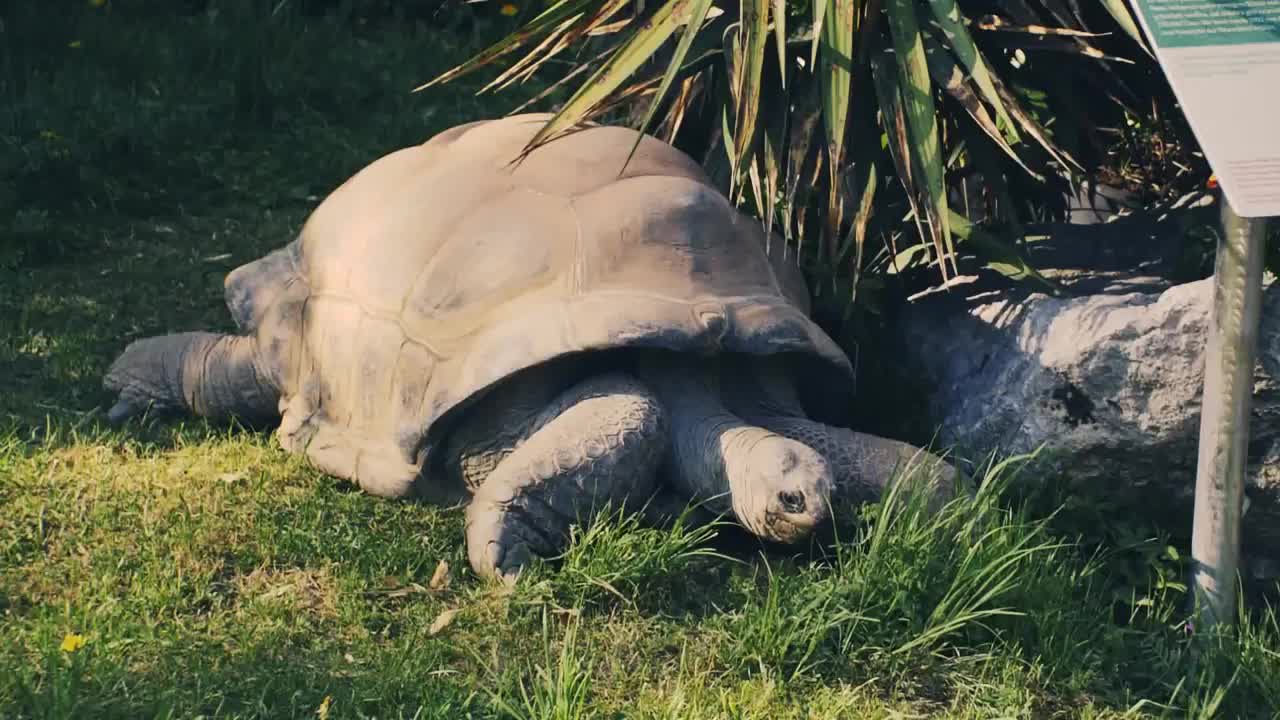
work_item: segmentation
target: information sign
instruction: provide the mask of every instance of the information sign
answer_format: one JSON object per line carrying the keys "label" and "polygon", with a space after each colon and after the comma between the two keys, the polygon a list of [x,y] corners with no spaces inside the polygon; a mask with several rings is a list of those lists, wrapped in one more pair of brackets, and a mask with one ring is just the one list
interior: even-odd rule
{"label": "information sign", "polygon": [[1209,163],[1235,213],[1245,218],[1280,216],[1280,0],[1130,0],[1140,22]]}

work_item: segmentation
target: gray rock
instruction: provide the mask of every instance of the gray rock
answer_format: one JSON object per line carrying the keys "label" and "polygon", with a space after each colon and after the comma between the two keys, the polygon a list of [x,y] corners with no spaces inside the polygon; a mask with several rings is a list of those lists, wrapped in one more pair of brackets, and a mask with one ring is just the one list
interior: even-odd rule
{"label": "gray rock", "polygon": [[[933,298],[910,307],[899,325],[901,348],[914,377],[925,382],[924,424],[937,429],[936,446],[953,448],[958,459],[981,462],[988,453],[1028,453],[1040,448],[1043,468],[1078,486],[1105,493],[1135,493],[1153,506],[1184,511],[1189,528],[1195,478],[1205,342],[1212,297],[1211,279],[1134,292],[1118,284],[1108,292],[1059,299],[1042,294],[974,293]],[[1245,541],[1254,553],[1280,556],[1280,287],[1272,283],[1265,292],[1252,416]]]}

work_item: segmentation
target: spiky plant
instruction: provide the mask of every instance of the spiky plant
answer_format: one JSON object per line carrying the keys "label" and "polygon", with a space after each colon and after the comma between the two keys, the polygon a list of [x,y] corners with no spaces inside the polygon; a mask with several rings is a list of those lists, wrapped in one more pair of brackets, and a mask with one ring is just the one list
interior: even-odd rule
{"label": "spiky plant", "polygon": [[[933,267],[945,282],[955,279],[961,256],[973,253],[988,267],[1015,277],[1038,278],[1014,246],[980,230],[984,225],[1014,228],[1062,211],[1066,195],[1088,175],[1077,154],[1091,151],[1092,118],[1117,94],[1109,64],[1128,61],[1101,49],[1116,40],[1087,30],[1100,22],[1127,31],[1124,50],[1145,49],[1124,0],[1101,0],[1087,13],[1073,0],[660,0],[551,0],[498,43],[422,86],[421,90],[503,61],[523,50],[484,90],[508,88],[545,69],[560,74],[533,105],[550,97],[557,88],[574,89],[529,146],[548,142],[582,121],[600,118],[623,119],[698,156],[730,196],[779,232],[808,270],[852,298],[862,276]],[[1082,89],[1097,108],[1081,107]]]}

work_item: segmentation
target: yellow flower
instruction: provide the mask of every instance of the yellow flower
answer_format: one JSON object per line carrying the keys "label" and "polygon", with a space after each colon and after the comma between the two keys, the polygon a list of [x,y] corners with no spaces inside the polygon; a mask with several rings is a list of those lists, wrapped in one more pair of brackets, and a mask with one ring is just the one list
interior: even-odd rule
{"label": "yellow flower", "polygon": [[60,647],[63,652],[72,653],[80,649],[86,644],[86,640],[84,636],[79,634],[70,633],[65,635]]}
{"label": "yellow flower", "polygon": [[518,8],[515,4],[509,3],[504,3],[500,8],[500,13],[505,16],[515,16],[518,12]]}
{"label": "yellow flower", "polygon": [[316,711],[316,714],[320,720],[326,720],[328,719],[331,702],[331,696],[325,696],[322,702]]}

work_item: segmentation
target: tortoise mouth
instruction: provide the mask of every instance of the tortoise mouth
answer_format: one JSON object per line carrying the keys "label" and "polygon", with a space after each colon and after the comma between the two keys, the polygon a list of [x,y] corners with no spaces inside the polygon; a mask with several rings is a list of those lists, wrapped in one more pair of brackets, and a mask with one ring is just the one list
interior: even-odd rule
{"label": "tortoise mouth", "polygon": [[[776,499],[764,513],[764,532],[758,534],[769,540],[786,544],[793,544],[808,537],[829,519],[829,514],[825,508],[825,498],[806,498],[796,491],[784,491],[779,493]],[[797,495],[800,499],[797,504]]]}

